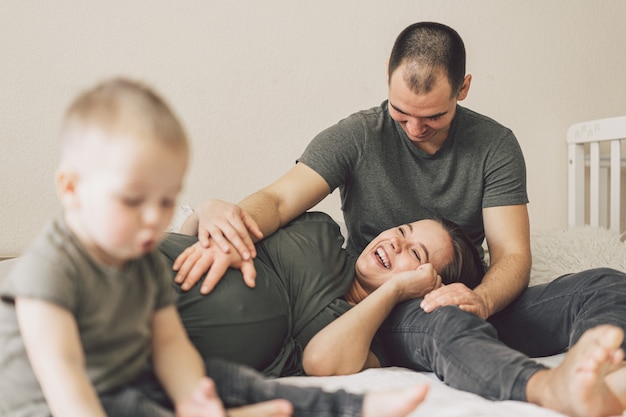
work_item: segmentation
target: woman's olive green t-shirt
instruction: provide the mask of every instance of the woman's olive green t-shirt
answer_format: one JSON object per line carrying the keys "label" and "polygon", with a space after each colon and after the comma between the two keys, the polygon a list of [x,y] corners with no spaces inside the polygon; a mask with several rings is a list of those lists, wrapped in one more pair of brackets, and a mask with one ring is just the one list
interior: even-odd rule
{"label": "woman's olive green t-shirt", "polygon": [[[254,261],[257,274],[255,288],[246,287],[239,269],[230,269],[211,293],[205,296],[199,293],[199,284],[187,293],[179,290],[178,308],[190,338],[203,357],[218,357],[249,365],[270,376],[301,375],[302,350],[313,336],[330,322],[349,309],[350,305],[342,298],[353,281],[355,258],[347,255],[343,247],[344,239],[337,224],[326,213],[310,212],[299,217],[272,235],[256,244],[257,256]],[[196,242],[195,238],[177,234],[170,234],[160,247],[172,262],[188,246]]]}

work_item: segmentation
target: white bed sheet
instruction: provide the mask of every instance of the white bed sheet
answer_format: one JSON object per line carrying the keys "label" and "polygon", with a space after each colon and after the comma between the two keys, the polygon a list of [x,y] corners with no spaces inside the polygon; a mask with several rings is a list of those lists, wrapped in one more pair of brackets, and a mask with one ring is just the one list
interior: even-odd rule
{"label": "white bed sheet", "polygon": [[[328,391],[333,391],[341,389],[352,392],[363,392],[377,390],[397,389],[425,383],[429,384],[430,390],[425,400],[409,417],[553,417],[562,417],[562,414],[529,403],[513,401],[490,401],[477,395],[457,390],[449,387],[440,381],[432,373],[417,372],[397,367],[395,368],[369,369],[357,374],[344,376],[326,377],[296,377],[280,378],[282,382],[300,386],[318,386]],[[554,357],[546,358],[548,362],[557,363],[563,356],[558,355]]]}

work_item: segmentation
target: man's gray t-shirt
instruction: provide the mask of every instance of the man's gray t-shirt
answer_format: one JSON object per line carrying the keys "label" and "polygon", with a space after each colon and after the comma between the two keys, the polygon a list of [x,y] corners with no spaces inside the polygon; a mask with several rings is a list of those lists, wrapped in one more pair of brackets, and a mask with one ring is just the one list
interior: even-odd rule
{"label": "man's gray t-shirt", "polygon": [[41,390],[30,365],[18,327],[13,302],[15,298],[30,298],[43,300],[67,309],[76,319],[86,360],[86,372],[99,394],[120,388],[134,379],[145,369],[151,351],[152,319],[157,310],[175,303],[177,297],[171,286],[171,279],[164,258],[156,251],[137,260],[131,261],[122,269],[105,267],[93,261],[87,254],[83,246],[60,219],[48,225],[14,267],[0,292],[0,364],[0,416],[49,415]]}
{"label": "man's gray t-shirt", "polygon": [[339,188],[346,225],[349,233],[347,248],[351,254],[359,254],[369,242],[383,230],[437,214],[452,220],[462,226],[482,254],[481,245],[484,239],[482,208],[528,203],[524,157],[517,140],[511,130],[488,118],[458,105],[448,137],[439,151],[430,155],[418,149],[410,140],[397,122],[389,116],[386,100],[380,106],[353,114],[315,137],[298,160],[319,173],[330,186],[331,191]]}

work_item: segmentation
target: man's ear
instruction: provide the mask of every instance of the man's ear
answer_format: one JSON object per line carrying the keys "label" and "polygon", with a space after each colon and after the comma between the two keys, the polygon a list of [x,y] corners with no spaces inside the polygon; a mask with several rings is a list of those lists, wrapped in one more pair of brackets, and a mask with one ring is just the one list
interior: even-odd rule
{"label": "man's ear", "polygon": [[472,77],[471,74],[467,74],[464,79],[460,90],[457,96],[457,101],[461,101],[465,99],[467,97],[470,87]]}
{"label": "man's ear", "polygon": [[65,208],[75,207],[78,203],[77,192],[77,187],[79,176],[76,171],[65,167],[60,167],[56,173],[55,179],[57,195],[63,206]]}

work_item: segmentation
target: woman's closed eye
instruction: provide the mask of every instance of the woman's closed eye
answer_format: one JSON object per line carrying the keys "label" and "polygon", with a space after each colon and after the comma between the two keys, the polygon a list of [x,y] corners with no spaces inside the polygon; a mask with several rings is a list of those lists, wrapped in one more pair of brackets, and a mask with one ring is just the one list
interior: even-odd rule
{"label": "woman's closed eye", "polygon": [[[412,254],[420,263],[421,264],[422,263],[422,259],[418,251],[414,249],[410,249],[410,250]],[[402,237],[405,238],[407,237],[407,233],[403,226],[401,226],[397,228]]]}

